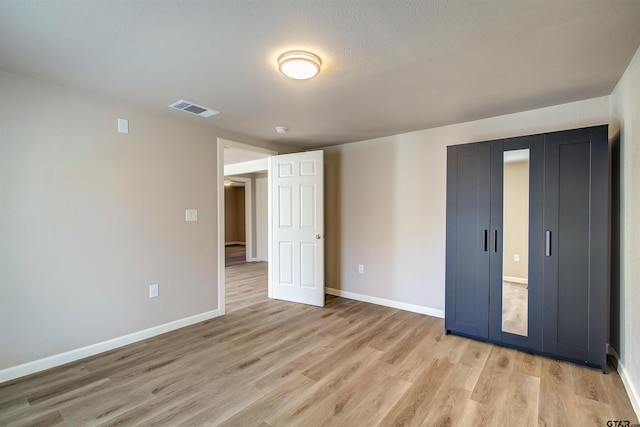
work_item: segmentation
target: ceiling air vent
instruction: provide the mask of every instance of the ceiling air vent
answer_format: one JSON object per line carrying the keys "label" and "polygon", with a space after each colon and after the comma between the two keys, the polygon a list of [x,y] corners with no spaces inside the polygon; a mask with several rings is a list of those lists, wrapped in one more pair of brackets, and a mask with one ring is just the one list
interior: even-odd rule
{"label": "ceiling air vent", "polygon": [[209,109],[192,103],[184,100],[180,100],[168,106],[170,107],[190,113],[203,117],[210,117],[219,114],[220,112],[215,110]]}

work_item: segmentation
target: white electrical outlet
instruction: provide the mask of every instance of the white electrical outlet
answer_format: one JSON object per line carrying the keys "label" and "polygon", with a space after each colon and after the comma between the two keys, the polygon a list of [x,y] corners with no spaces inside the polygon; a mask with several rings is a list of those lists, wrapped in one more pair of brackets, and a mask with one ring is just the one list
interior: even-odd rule
{"label": "white electrical outlet", "polygon": [[149,286],[149,298],[154,298],[159,296],[159,285],[157,284],[153,284]]}
{"label": "white electrical outlet", "polygon": [[518,254],[514,254],[514,260],[515,262],[519,262],[520,260],[520,255]]}
{"label": "white electrical outlet", "polygon": [[360,274],[364,274],[364,266],[363,264],[359,264],[358,267],[358,273]]}

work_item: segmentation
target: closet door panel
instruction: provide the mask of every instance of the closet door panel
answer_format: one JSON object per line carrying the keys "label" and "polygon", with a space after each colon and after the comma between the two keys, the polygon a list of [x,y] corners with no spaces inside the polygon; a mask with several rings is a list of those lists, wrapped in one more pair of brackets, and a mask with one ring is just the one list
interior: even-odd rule
{"label": "closet door panel", "polygon": [[[492,142],[491,195],[491,230],[497,230],[498,244],[493,246],[490,263],[490,340],[537,351],[541,351],[542,321],[542,311],[543,255],[542,251],[544,179],[544,135],[533,135]],[[527,195],[528,205],[528,224],[526,231],[528,238],[526,256],[522,261],[526,261],[525,274],[522,278],[526,279],[526,284],[520,284],[520,292],[525,294],[524,307],[520,307],[522,301],[505,297],[505,291],[514,286],[504,282],[511,277],[510,271],[504,265],[508,259],[513,260],[514,254],[505,247],[504,242],[514,242],[513,227],[505,227],[507,223],[513,224],[514,220],[521,212],[505,200],[505,180],[514,179],[513,175],[505,174],[507,164],[513,165],[513,157],[508,154],[521,152],[528,151],[528,185],[521,188],[521,193]],[[507,325],[510,316],[519,311],[527,323],[523,333],[513,333]]]}
{"label": "closet door panel", "polygon": [[489,270],[488,232],[489,224],[489,165],[490,145],[485,143],[448,147],[447,190],[447,239],[445,328],[450,331],[484,338],[488,338]]}
{"label": "closet door panel", "polygon": [[563,346],[567,346],[586,351],[589,345],[588,330],[585,326],[589,324],[588,308],[589,302],[588,290],[589,276],[588,272],[589,254],[589,186],[584,184],[589,182],[590,168],[590,145],[589,141],[571,144],[560,144],[559,149],[558,214],[558,227],[554,237],[557,247],[557,256],[559,261],[557,269],[557,344]]}
{"label": "closet door panel", "polygon": [[[545,203],[544,226],[545,231],[544,292],[544,329],[543,352],[605,367],[605,345],[606,303],[607,205],[607,143],[605,126],[602,139],[603,128],[584,129],[548,134],[545,141],[546,160],[545,169]],[[597,167],[604,162],[604,168]]]}

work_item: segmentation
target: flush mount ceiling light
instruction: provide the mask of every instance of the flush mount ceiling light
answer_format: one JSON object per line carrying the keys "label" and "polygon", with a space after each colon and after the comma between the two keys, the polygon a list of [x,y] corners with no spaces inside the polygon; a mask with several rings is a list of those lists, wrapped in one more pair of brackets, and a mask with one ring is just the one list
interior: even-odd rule
{"label": "flush mount ceiling light", "polygon": [[316,55],[312,53],[304,51],[289,51],[280,55],[278,59],[279,69],[284,75],[293,79],[300,80],[310,79],[320,72],[321,62],[320,58]]}

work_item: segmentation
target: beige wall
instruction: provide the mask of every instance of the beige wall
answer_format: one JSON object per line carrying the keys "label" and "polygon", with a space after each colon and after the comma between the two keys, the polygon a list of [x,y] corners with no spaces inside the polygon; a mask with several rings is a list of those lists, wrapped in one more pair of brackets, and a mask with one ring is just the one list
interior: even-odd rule
{"label": "beige wall", "polygon": [[[609,123],[609,96],[557,106],[450,126],[325,148],[326,264],[326,286],[368,298],[377,298],[427,308],[423,312],[443,315],[444,309],[445,252],[446,146],[456,144],[546,132]],[[365,264],[365,275],[358,274],[358,264]]]}
{"label": "beige wall", "polygon": [[[216,137],[238,140],[242,138],[165,115],[155,115],[120,103],[5,73],[0,74],[0,379],[4,369],[93,345],[194,316],[210,313],[217,308],[217,274]],[[116,133],[118,117],[129,119],[129,135]],[[185,209],[198,209],[198,222],[185,222]],[[148,285],[159,283],[160,297],[148,299]]]}
{"label": "beige wall", "polygon": [[619,326],[611,331],[620,335],[611,339],[619,355],[619,368],[637,414],[640,414],[640,327],[640,243],[640,49],[639,49],[611,96],[611,122],[610,133],[616,141],[619,136],[620,158],[619,179],[621,183],[619,218],[613,218],[614,222],[619,221],[620,231],[620,242],[614,242],[620,246],[611,250],[615,253],[620,253],[619,265],[614,259],[613,265],[620,269],[612,275],[619,278],[619,289],[612,290],[613,302],[611,310],[616,319],[611,321]]}
{"label": "beige wall", "polygon": [[[524,280],[517,283],[527,283],[528,279],[529,213],[529,161],[524,161],[504,163],[504,176],[503,205],[504,209],[503,220],[503,276]],[[514,255],[519,254],[519,261],[515,261]]]}
{"label": "beige wall", "polygon": [[234,243],[238,242],[245,243],[246,226],[245,225],[245,187],[226,186],[225,189],[225,243]]}

